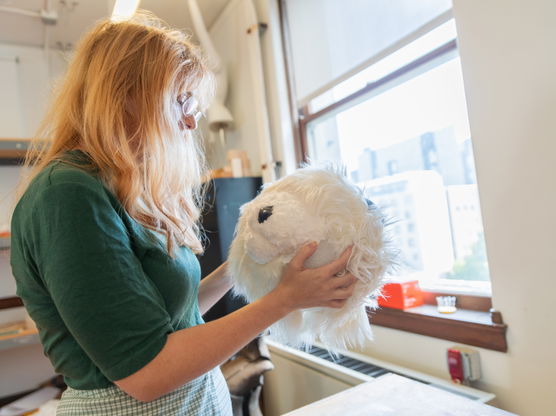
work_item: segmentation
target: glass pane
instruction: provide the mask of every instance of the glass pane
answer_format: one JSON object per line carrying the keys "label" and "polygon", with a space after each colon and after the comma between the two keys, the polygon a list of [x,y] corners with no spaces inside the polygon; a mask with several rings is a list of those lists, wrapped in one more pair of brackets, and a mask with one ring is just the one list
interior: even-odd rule
{"label": "glass pane", "polygon": [[286,7],[295,78],[297,97],[302,99],[331,81],[351,70],[365,61],[450,9],[452,5],[451,0],[372,0],[286,0]]}
{"label": "glass pane", "polygon": [[384,209],[392,223],[390,227],[402,257],[402,274],[425,281],[444,279],[488,281],[489,277],[471,141],[459,58],[455,57],[386,91],[331,117],[316,119],[308,125],[309,156],[316,161],[329,160],[343,163],[354,181],[364,188],[367,196]]}
{"label": "glass pane", "polygon": [[406,46],[396,51],[374,64],[368,67],[322,94],[311,100],[309,106],[311,112],[316,112],[325,107],[361,89],[367,85],[380,79],[426,54],[455,39],[456,39],[456,28],[454,19],[450,20],[410,43]]}

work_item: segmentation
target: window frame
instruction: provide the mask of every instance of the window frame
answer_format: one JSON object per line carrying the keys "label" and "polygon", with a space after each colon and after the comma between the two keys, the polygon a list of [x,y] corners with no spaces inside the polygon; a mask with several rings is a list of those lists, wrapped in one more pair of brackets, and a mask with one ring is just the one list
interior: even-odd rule
{"label": "window frame", "polygon": [[[506,332],[508,327],[503,321],[501,313],[492,308],[491,294],[470,294],[460,288],[440,287],[431,286],[423,289],[425,305],[407,310],[384,308],[368,312],[370,320],[376,325],[471,345],[501,352],[507,352]],[[298,166],[308,162],[308,125],[314,120],[332,115],[355,105],[357,101],[366,98],[374,91],[448,54],[457,52],[457,40],[453,39],[375,81],[348,95],[312,113],[309,109],[309,103],[305,103],[299,108],[295,94],[293,62],[286,10],[286,0],[279,0],[279,7],[283,54],[295,149]],[[456,313],[448,315],[437,312],[435,298],[442,295],[456,296],[458,308]]]}

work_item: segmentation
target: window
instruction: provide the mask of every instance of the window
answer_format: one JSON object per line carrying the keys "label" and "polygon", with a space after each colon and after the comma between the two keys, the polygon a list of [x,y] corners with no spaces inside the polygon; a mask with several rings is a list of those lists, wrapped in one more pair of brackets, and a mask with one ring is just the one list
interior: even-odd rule
{"label": "window", "polygon": [[[449,0],[432,0],[425,2],[387,1],[281,0],[282,28],[284,32],[291,103],[298,135],[300,160],[331,161],[343,164],[353,180],[361,186],[368,198],[381,207],[392,223],[389,230],[402,256],[401,277],[418,279],[424,291],[425,305],[405,311],[385,308],[371,313],[374,324],[500,351],[506,351],[505,325],[499,312],[492,309],[489,272],[484,241],[473,155],[455,27]],[[458,312],[448,316],[436,311],[436,295],[457,294]]]}
{"label": "window", "polygon": [[418,279],[423,288],[434,291],[454,291],[490,296],[490,282],[480,212],[471,138],[468,124],[462,74],[456,42],[456,30],[454,20],[448,17],[429,31],[418,36],[410,42],[304,103],[300,109],[300,126],[304,155],[314,161],[333,161],[345,165],[352,180],[362,187],[367,197],[382,208],[393,224],[390,229],[395,245],[400,249],[401,277]]}
{"label": "window", "polygon": [[[501,313],[492,309],[489,271],[485,248],[470,130],[468,124],[464,89],[450,0],[428,0],[424,2],[374,0],[369,2],[324,0],[280,0],[292,113],[296,115],[300,160],[333,161],[344,165],[352,179],[362,187],[367,196],[384,210],[392,223],[389,229],[402,257],[401,277],[418,279],[424,291],[425,305],[404,311],[385,308],[373,312],[372,322],[378,325],[500,351],[508,350]],[[457,294],[458,312],[448,316],[436,311],[436,295]]]}

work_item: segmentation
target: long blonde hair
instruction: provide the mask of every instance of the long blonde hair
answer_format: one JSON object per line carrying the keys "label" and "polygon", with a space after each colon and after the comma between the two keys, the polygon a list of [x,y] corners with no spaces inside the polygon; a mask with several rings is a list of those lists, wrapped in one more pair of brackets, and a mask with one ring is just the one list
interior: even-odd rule
{"label": "long blonde hair", "polygon": [[[114,193],[130,216],[147,228],[166,235],[168,252],[172,255],[176,246],[187,246],[197,253],[203,252],[198,223],[202,201],[202,177],[205,171],[204,159],[199,140],[195,140],[192,131],[180,129],[181,109],[177,103],[178,96],[188,92],[196,95],[202,109],[206,108],[213,93],[214,79],[199,49],[181,32],[166,28],[160,20],[146,12],[140,12],[130,20],[121,22],[101,21],[82,39],[69,66],[67,73],[41,126],[25,163],[33,166],[27,184],[45,167],[54,160],[60,159],[65,151],[78,148],[89,155],[100,178],[108,189]],[[41,145],[46,139],[48,146]]]}

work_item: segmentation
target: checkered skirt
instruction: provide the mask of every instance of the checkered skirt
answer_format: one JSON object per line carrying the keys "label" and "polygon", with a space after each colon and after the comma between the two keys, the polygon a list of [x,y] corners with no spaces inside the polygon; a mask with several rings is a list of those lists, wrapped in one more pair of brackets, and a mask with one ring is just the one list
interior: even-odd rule
{"label": "checkered skirt", "polygon": [[188,383],[176,390],[158,399],[148,403],[143,403],[134,399],[115,386],[102,389],[80,390],[69,388],[63,394],[57,410],[56,416],[117,416],[130,416],[134,415],[151,416],[157,415],[172,416],[176,415],[199,416],[231,416],[232,412],[230,394],[226,383],[220,369],[217,368]]}

